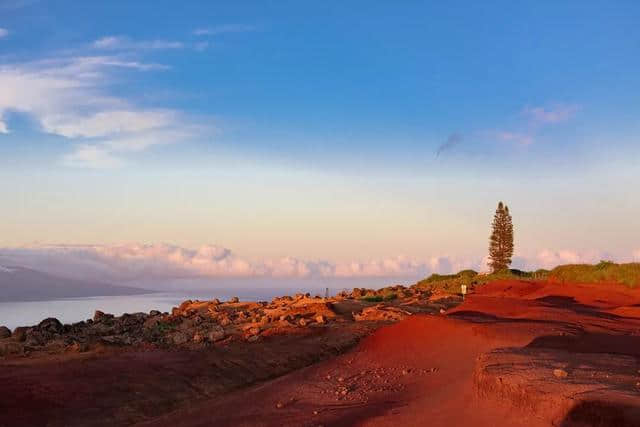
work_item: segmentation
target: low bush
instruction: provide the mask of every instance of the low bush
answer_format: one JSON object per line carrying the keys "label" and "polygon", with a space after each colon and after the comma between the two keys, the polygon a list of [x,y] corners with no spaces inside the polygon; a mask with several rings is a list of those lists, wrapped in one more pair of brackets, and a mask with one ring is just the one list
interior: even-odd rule
{"label": "low bush", "polygon": [[635,287],[640,285],[640,263],[635,263],[617,264],[610,261],[602,261],[596,265],[582,264],[575,264],[558,266],[549,272],[549,279],[557,281],[568,282],[591,283],[601,283],[605,282],[612,283],[621,283],[631,287]]}

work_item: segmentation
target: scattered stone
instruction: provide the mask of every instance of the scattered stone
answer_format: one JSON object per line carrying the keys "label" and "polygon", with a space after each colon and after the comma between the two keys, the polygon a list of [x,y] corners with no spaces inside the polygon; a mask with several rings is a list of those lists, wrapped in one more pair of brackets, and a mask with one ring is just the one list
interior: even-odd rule
{"label": "scattered stone", "polygon": [[69,346],[68,349],[69,351],[81,353],[83,352],[87,352],[89,350],[89,346],[87,343],[83,342],[75,342]]}
{"label": "scattered stone", "polygon": [[322,324],[326,323],[325,322],[325,317],[322,315],[317,315],[315,319],[317,323]]}
{"label": "scattered stone", "polygon": [[149,313],[150,316],[160,316],[161,314],[161,312],[157,310],[151,310]]}
{"label": "scattered stone", "polygon": [[176,345],[181,345],[186,343],[189,341],[189,337],[184,333],[180,331],[175,331],[177,332],[172,333],[169,337],[172,343]]}
{"label": "scattered stone", "polygon": [[15,354],[21,354],[24,352],[24,348],[22,344],[18,342],[10,341],[4,341],[0,343],[0,356],[5,356]]}
{"label": "scattered stone", "polygon": [[284,407],[284,404],[281,402],[277,402],[276,404],[276,408],[280,409]]}
{"label": "scattered stone", "polygon": [[239,301],[239,299],[236,295],[234,298],[233,296],[230,300],[231,303],[238,303]]}
{"label": "scattered stone", "polygon": [[560,378],[565,378],[569,375],[568,374],[565,370],[561,369],[554,369],[553,373],[555,377]]}

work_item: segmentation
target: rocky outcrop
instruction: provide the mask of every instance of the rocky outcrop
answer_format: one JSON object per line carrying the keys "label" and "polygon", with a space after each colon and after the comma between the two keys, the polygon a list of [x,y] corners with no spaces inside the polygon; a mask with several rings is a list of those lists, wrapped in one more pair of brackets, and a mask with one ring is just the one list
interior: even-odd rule
{"label": "rocky outcrop", "polygon": [[225,303],[215,299],[203,301],[197,300],[188,300],[173,308],[170,314],[153,310],[148,313],[134,313],[117,316],[97,310],[92,318],[85,321],[64,325],[55,318],[47,318],[35,326],[16,328],[12,334],[6,329],[0,329],[0,342],[9,341],[3,346],[2,355],[39,351],[54,352],[68,351],[79,352],[89,351],[97,346],[127,346],[150,345],[160,347],[188,347],[197,348],[237,341],[257,342],[263,337],[292,333],[296,331],[317,328],[332,328],[341,323],[355,321],[388,322],[398,321],[414,313],[423,312],[436,313],[445,306],[440,299],[437,303],[429,302],[430,293],[414,287],[393,286],[378,290],[357,288],[350,292],[343,292],[332,298],[313,297],[309,294],[278,297],[269,302],[242,302],[236,296]]}
{"label": "rocky outcrop", "polygon": [[364,309],[359,313],[354,313],[354,319],[357,321],[399,321],[411,315],[411,313],[405,310],[396,307],[379,304],[372,307],[368,307]]}

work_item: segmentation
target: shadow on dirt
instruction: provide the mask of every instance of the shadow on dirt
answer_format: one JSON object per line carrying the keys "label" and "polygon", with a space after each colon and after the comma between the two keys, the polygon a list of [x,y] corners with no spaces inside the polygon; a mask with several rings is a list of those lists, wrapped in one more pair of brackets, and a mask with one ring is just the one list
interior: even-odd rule
{"label": "shadow on dirt", "polygon": [[626,405],[592,400],[588,400],[579,403],[571,410],[559,425],[561,427],[583,427],[587,426],[594,427],[636,427],[640,425],[640,401],[638,406]]}

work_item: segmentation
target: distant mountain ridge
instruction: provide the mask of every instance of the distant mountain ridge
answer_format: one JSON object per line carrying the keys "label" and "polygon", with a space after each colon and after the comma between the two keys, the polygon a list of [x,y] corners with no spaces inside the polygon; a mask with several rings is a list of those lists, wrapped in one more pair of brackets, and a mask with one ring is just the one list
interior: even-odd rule
{"label": "distant mountain ridge", "polygon": [[114,285],[106,283],[64,278],[24,267],[0,265],[0,302],[21,301],[37,301],[62,298],[127,295],[136,295],[155,292],[145,289]]}

